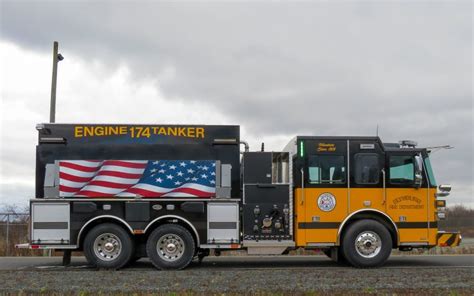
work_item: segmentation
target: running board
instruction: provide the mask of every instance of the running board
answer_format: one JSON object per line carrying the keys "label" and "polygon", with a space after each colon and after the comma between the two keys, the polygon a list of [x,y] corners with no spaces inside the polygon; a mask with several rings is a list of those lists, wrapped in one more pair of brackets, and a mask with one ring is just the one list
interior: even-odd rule
{"label": "running board", "polygon": [[247,248],[248,255],[280,255],[284,253],[288,248],[295,247],[295,241],[253,241],[243,240],[243,247]]}
{"label": "running board", "polygon": [[42,245],[34,244],[25,243],[21,244],[17,244],[16,243],[15,248],[20,249],[78,249],[78,246],[74,245]]}

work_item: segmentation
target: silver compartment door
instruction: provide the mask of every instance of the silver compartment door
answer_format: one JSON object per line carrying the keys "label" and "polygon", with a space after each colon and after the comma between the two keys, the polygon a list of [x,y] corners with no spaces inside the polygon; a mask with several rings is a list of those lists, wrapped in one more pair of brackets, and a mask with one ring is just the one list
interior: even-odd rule
{"label": "silver compartment door", "polygon": [[31,237],[32,243],[45,244],[45,243],[60,244],[67,244],[70,240],[70,205],[67,203],[51,203],[32,203],[31,208],[32,212],[31,221]]}
{"label": "silver compartment door", "polygon": [[217,203],[208,203],[208,244],[219,243],[239,243],[239,207],[238,203],[228,203],[221,202]]}

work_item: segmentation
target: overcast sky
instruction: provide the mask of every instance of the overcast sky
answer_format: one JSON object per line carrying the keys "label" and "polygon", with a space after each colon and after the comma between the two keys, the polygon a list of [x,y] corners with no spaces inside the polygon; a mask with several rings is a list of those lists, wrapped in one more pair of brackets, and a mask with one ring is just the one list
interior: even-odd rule
{"label": "overcast sky", "polygon": [[421,146],[452,145],[455,149],[436,152],[432,157],[438,183],[452,183],[453,189],[448,204],[462,203],[473,207],[473,45],[472,2],[450,1],[444,2],[382,1],[291,3],[219,3],[192,2],[166,3],[154,1],[131,2],[125,1],[1,1],[1,48],[0,204],[10,203],[25,204],[34,194],[34,156],[36,137],[35,123],[48,121],[51,74],[51,53],[53,40],[58,40],[65,59],[59,65],[57,122],[91,122],[124,123],[241,124],[242,138],[249,141],[254,150],[264,141],[268,150],[280,150],[295,135],[375,135],[377,124],[383,141],[394,142],[403,139],[417,140]]}

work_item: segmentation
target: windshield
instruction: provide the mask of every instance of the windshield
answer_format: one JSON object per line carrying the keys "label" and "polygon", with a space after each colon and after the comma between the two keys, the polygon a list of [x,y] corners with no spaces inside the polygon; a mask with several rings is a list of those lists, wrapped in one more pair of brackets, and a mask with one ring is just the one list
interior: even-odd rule
{"label": "windshield", "polygon": [[429,157],[426,157],[424,160],[425,168],[426,166],[426,171],[427,171],[430,184],[432,187],[436,187],[437,186],[435,178],[431,164]]}

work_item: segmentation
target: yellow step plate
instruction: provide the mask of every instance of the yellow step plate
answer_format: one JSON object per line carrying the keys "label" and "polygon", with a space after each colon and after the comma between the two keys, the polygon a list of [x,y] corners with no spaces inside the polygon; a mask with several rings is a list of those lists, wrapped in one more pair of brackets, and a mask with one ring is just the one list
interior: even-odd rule
{"label": "yellow step plate", "polygon": [[441,247],[454,247],[459,246],[462,240],[462,236],[461,236],[460,232],[438,232],[437,235],[437,245]]}

